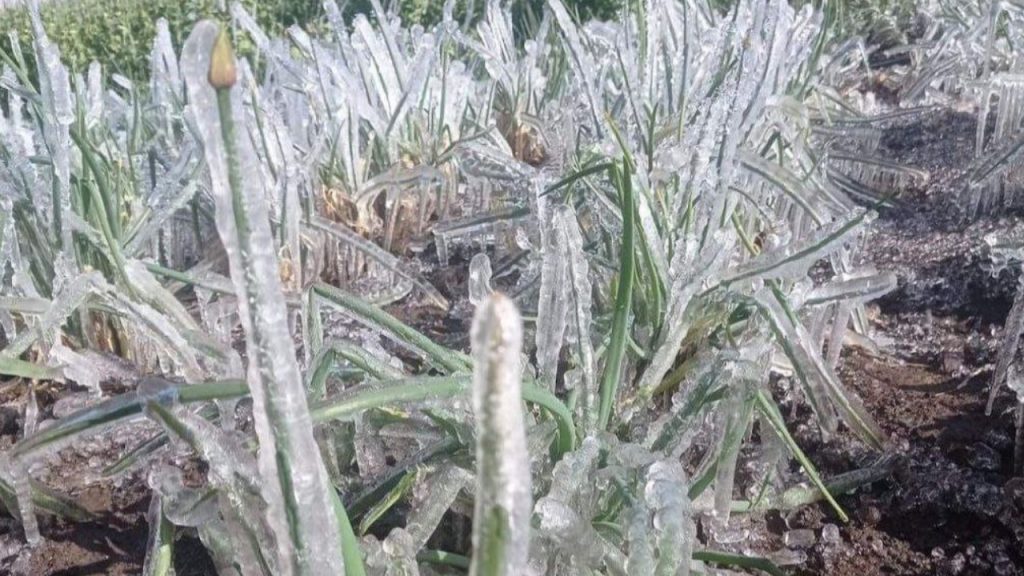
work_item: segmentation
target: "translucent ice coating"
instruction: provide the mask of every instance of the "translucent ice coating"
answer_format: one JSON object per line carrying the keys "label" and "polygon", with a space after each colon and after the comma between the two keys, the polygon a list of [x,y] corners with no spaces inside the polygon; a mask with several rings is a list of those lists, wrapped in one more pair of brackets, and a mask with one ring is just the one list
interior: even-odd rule
{"label": "translucent ice coating", "polygon": [[511,575],[525,566],[528,556],[531,502],[531,482],[521,395],[521,374],[522,321],[511,299],[496,293],[476,310],[472,331],[472,348],[474,359],[473,404],[477,422],[476,460],[477,476],[473,539],[474,552],[470,574],[482,576]]}
{"label": "translucent ice coating", "polygon": [[[319,459],[296,357],[288,328],[286,307],[279,277],[264,191],[259,180],[250,177],[259,172],[251,142],[245,137],[242,99],[238,88],[230,89],[234,65],[230,49],[215,23],[204,21],[197,25],[184,45],[181,68],[188,88],[189,113],[203,143],[215,202],[217,229],[227,252],[248,352],[248,380],[253,399],[255,426],[260,445],[259,464],[262,494],[268,505],[270,523],[277,541],[278,565],[282,574],[336,574],[344,572],[337,525],[329,495],[326,474]],[[223,87],[215,91],[210,83],[217,82]]]}
{"label": "translucent ice coating", "polygon": [[485,253],[479,253],[472,258],[469,267],[469,278],[468,282],[469,298],[470,302],[475,306],[481,305],[492,292],[491,284],[492,270],[490,259]]}
{"label": "translucent ice coating", "polygon": [[74,118],[70,82],[67,70],[61,62],[59,49],[49,40],[44,30],[37,0],[29,3],[36,57],[38,62],[38,78],[42,103],[42,135],[53,166],[53,214],[55,219],[53,226],[61,246],[70,248],[72,238],[70,222],[71,212],[70,187],[70,160],[71,138],[69,128]]}

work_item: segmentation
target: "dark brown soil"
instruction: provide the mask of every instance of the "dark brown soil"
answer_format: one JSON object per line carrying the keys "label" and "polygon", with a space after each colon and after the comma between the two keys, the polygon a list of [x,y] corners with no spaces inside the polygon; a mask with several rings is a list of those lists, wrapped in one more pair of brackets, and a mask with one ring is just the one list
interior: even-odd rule
{"label": "dark brown soil", "polygon": [[[147,512],[149,497],[145,476],[139,473],[113,480],[93,481],[102,467],[113,462],[137,440],[153,433],[134,424],[126,433],[111,433],[78,442],[61,450],[46,469],[34,476],[72,499],[95,516],[92,521],[81,523],[64,521],[45,514],[38,515],[43,541],[34,549],[24,548],[21,528],[6,516],[0,515],[0,575],[51,575],[55,576],[104,575],[126,576],[141,573],[148,533]],[[201,544],[187,535],[178,540],[175,555],[175,568],[179,576],[207,576],[215,573]],[[58,394],[86,394],[82,391],[49,389],[45,386],[37,390],[41,418],[51,417]],[[20,425],[18,421],[17,427],[9,431],[1,425],[0,447],[7,449]],[[25,393],[12,388],[0,393],[0,403],[23,402],[11,396]]]}
{"label": "dark brown soil", "polygon": [[[892,478],[840,499],[852,520],[840,529],[840,543],[821,542],[821,528],[838,520],[824,505],[805,509],[788,519],[788,528],[811,528],[820,536],[798,574],[826,574],[838,576],[913,575],[1024,575],[1024,480],[1012,477],[1012,426],[1010,394],[1004,392],[990,417],[984,412],[1001,325],[1012,302],[1016,271],[1008,270],[993,278],[983,239],[988,232],[1015,225],[1015,216],[964,218],[958,197],[960,174],[973,153],[974,116],[943,111],[887,131],[883,143],[885,155],[931,171],[930,185],[904,193],[901,207],[884,212],[866,243],[865,258],[899,276],[899,287],[874,306],[873,323],[881,348],[877,354],[853,347],[844,356],[840,370],[843,383],[858,393],[891,440],[899,459]],[[826,470],[835,474],[856,464],[845,441],[814,445],[813,433],[803,440],[812,447],[809,455]]]}

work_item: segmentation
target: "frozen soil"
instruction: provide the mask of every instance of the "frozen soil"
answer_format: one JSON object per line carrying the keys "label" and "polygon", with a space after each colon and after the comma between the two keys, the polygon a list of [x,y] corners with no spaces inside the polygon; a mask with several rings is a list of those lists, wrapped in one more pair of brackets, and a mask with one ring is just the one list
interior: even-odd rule
{"label": "frozen soil", "polygon": [[[783,519],[782,529],[809,528],[819,537],[797,573],[845,576],[902,575],[1024,575],[1024,479],[1012,477],[1013,428],[1010,395],[1003,392],[991,417],[984,413],[1002,323],[1012,303],[1016,272],[1008,269],[993,277],[983,238],[988,233],[1016,225],[1018,216],[963,218],[958,207],[962,173],[973,152],[975,116],[941,110],[905,124],[888,128],[882,141],[884,155],[931,172],[928,185],[903,191],[900,207],[884,211],[864,244],[864,258],[899,276],[899,287],[872,307],[871,314],[879,351],[848,346],[839,371],[844,384],[858,393],[891,440],[897,460],[892,477],[840,499],[852,522],[839,528],[839,542],[821,538],[823,526],[840,523],[826,506],[807,507]],[[829,474],[865,464],[861,452],[845,439],[822,444],[810,430],[802,430],[801,438],[810,455]]]}
{"label": "frozen soil", "polygon": [[[929,183],[902,191],[899,207],[884,211],[864,244],[864,258],[899,275],[899,287],[869,310],[879,349],[848,347],[839,370],[844,383],[859,394],[890,439],[895,461],[892,476],[838,499],[852,520],[844,525],[825,504],[753,518],[751,543],[758,542],[768,551],[779,548],[790,530],[806,536],[789,558],[804,560],[786,570],[797,575],[873,576],[878,575],[1024,575],[1024,479],[1011,477],[1012,428],[1010,395],[1003,394],[992,417],[984,415],[985,402],[1001,326],[1012,300],[1016,272],[1007,270],[994,278],[988,268],[983,235],[1016,224],[1016,215],[964,220],[956,207],[959,179],[973,152],[974,117],[950,111],[939,111],[888,127],[881,142],[885,156],[930,171]],[[136,574],[141,571],[148,529],[145,514],[149,499],[144,476],[137,474],[115,481],[87,481],[98,459],[110,464],[137,435],[127,434],[65,449],[42,478],[98,515],[94,521],[77,525],[41,516],[44,542],[29,555],[20,543],[20,528],[0,514],[0,574],[63,575]],[[875,456],[845,435],[823,443],[804,409],[789,408],[791,429],[826,477],[867,465]],[[465,347],[466,326],[457,312],[445,317],[421,308],[400,307],[392,312],[449,346]],[[197,540],[187,537],[179,540],[175,557],[178,576],[213,575],[213,568]],[[23,406],[22,391],[0,388],[0,447],[8,446],[21,426],[14,406]],[[434,266],[429,279],[448,297],[465,295],[465,264],[444,269]],[[39,398],[44,417],[66,390],[43,388]]]}

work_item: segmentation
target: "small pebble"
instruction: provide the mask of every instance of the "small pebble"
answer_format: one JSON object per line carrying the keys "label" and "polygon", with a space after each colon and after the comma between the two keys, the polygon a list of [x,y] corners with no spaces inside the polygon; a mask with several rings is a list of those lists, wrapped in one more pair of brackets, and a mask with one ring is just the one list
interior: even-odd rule
{"label": "small pebble", "polygon": [[953,575],[961,574],[966,566],[966,559],[962,553],[958,553],[948,560],[944,566],[946,573]]}
{"label": "small pebble", "polygon": [[1018,574],[1013,562],[1007,558],[1002,558],[995,562],[992,569],[992,573],[996,576],[1013,576]]}
{"label": "small pebble", "polygon": [[885,546],[882,540],[877,538],[873,538],[871,542],[871,547],[874,552],[880,553],[884,550]]}
{"label": "small pebble", "polygon": [[1012,502],[1019,509],[1024,509],[1024,478],[1016,477],[1018,478],[1013,478],[1006,482],[1003,487],[1003,492],[1006,498]]}
{"label": "small pebble", "polygon": [[841,535],[838,527],[834,524],[827,524],[822,528],[821,535],[821,541],[828,545],[832,545],[840,543],[841,539]]}
{"label": "small pebble", "polygon": [[806,562],[808,557],[804,551],[785,548],[774,552],[770,556],[770,560],[777,566],[794,566],[802,564]]}
{"label": "small pebble", "polygon": [[881,520],[881,511],[875,506],[871,505],[864,508],[862,515],[864,523],[868,525],[877,525]]}

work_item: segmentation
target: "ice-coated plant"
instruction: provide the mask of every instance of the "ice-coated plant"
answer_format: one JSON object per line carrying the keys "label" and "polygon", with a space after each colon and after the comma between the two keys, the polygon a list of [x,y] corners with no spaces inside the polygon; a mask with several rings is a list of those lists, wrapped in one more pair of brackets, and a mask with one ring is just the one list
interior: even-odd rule
{"label": "ice-coated plant", "polygon": [[[658,0],[628,4],[617,21],[579,23],[559,0],[549,1],[537,23],[517,37],[508,5],[490,0],[476,25],[455,22],[450,1],[436,27],[409,27],[375,1],[373,15],[345,22],[333,2],[324,4],[328,23],[318,38],[293,27],[285,38],[269,38],[237,4],[233,34],[247,34],[258,49],[257,65],[233,60],[228,32],[200,22],[178,55],[163,24],[154,45],[150,85],[143,89],[92,66],[84,79],[68,75],[37,19],[38,91],[19,53],[8,54],[0,81],[10,102],[0,121],[0,201],[13,217],[0,216],[1,321],[8,343],[0,354],[0,373],[13,377],[74,383],[90,389],[78,411],[32,427],[2,458],[0,503],[21,516],[28,541],[36,543],[35,510],[81,519],[88,514],[31,479],[65,447],[123,430],[148,433],[97,475],[145,477],[152,492],[146,574],[168,574],[179,535],[198,535],[220,574],[412,574],[462,570],[483,576],[527,568],[534,573],[685,574],[718,564],[776,571],[770,561],[742,556],[737,516],[824,500],[845,518],[833,495],[886,472],[884,463],[837,478],[822,479],[787,429],[778,401],[809,403],[823,437],[834,437],[844,425],[873,450],[884,450],[886,439],[835,371],[848,331],[868,332],[862,304],[894,287],[895,277],[854,266],[857,243],[895,178],[921,176],[872,155],[872,133],[826,81],[851,60],[850,47],[834,42],[831,15],[780,0],[735,2],[726,12],[708,0]],[[469,352],[441,345],[402,319],[420,302],[457,316],[475,308]],[[468,261],[467,294],[442,294],[424,275],[430,241],[442,266]],[[208,464],[203,484],[187,483],[174,462],[193,455]],[[131,390],[112,397],[103,386],[114,378]]]}
{"label": "ice-coated plant", "polygon": [[[253,400],[253,421],[259,443],[259,487],[267,508],[267,518],[277,544],[276,574],[331,574],[344,570],[339,547],[339,528],[332,512],[332,497],[323,464],[316,458],[301,457],[317,453],[305,392],[288,327],[286,307],[263,189],[252,175],[259,167],[250,141],[236,129],[244,123],[240,114],[241,100],[233,89],[239,78],[227,32],[206,21],[198,24],[183,47],[182,70],[187,82],[191,119],[198,128],[210,177],[218,232],[227,253],[242,326],[245,333],[248,356],[247,384]],[[242,572],[251,572],[256,567],[245,567]]]}
{"label": "ice-coated plant", "polygon": [[521,392],[522,370],[520,356],[522,348],[522,323],[514,304],[506,297],[496,293],[475,314],[472,332],[472,342],[474,366],[473,383],[473,411],[478,424],[476,435],[476,475],[473,540],[473,556],[469,572],[474,575],[512,575],[524,566],[528,558],[531,488],[529,465]]}

